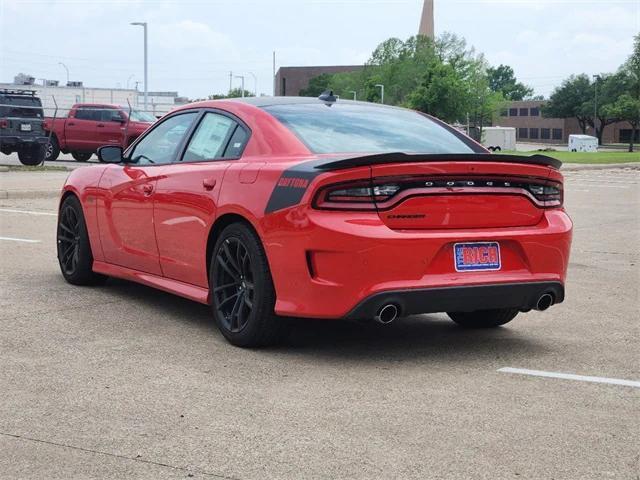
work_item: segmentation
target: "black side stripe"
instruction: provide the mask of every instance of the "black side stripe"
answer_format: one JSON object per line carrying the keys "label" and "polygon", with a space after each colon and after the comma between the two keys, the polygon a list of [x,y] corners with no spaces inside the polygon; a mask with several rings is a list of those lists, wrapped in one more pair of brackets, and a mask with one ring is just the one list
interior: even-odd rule
{"label": "black side stripe", "polygon": [[327,162],[325,158],[301,163],[283,171],[270,197],[265,210],[265,214],[291,207],[299,204],[306,191],[308,186],[316,177],[324,172],[316,167]]}

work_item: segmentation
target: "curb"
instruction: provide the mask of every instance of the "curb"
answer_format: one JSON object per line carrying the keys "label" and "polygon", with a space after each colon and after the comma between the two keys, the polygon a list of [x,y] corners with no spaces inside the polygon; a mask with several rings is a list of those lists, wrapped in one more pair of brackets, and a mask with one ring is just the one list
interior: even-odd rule
{"label": "curb", "polygon": [[593,170],[618,169],[621,168],[630,168],[636,170],[640,170],[640,162],[631,162],[629,163],[620,163],[598,164],[580,164],[564,163],[561,168],[561,171],[570,171]]}
{"label": "curb", "polygon": [[20,190],[0,190],[0,199],[33,199],[56,198],[60,197],[61,190],[42,190],[38,191]]}

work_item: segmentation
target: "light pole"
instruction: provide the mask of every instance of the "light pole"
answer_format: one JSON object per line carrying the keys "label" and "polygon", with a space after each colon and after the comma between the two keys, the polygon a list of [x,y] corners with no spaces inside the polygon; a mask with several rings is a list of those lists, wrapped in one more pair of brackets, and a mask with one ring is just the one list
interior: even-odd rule
{"label": "light pole", "polygon": [[254,73],[250,72],[249,71],[249,75],[250,75],[253,77],[254,81],[254,96],[257,97],[257,77]]}
{"label": "light pole", "polygon": [[147,36],[147,22],[132,22],[131,25],[136,26],[142,26],[144,31],[144,110],[147,111],[148,95],[148,59]]}
{"label": "light pole", "polygon": [[[598,138],[597,121],[598,117],[597,116],[598,109],[597,96],[597,83],[599,79],[599,75],[593,75],[594,83],[594,88],[595,92],[594,99],[594,131],[596,138]],[[598,143],[599,145],[599,141],[598,139]]]}
{"label": "light pole", "polygon": [[381,103],[384,104],[384,85],[382,84],[376,84],[375,87],[379,87],[381,90]]}
{"label": "light pole", "polygon": [[245,86],[244,88],[245,82],[244,84],[245,78],[246,77],[239,75],[234,77],[237,78],[241,79],[241,97],[244,98]]}
{"label": "light pole", "polygon": [[357,99],[357,92],[355,91],[351,91],[349,92],[353,94],[353,100],[356,101]]}
{"label": "light pole", "polygon": [[67,81],[66,83],[68,87],[69,81],[69,70],[67,66],[64,63],[60,62],[59,61],[59,65],[63,66],[63,67],[66,71],[66,75]]}

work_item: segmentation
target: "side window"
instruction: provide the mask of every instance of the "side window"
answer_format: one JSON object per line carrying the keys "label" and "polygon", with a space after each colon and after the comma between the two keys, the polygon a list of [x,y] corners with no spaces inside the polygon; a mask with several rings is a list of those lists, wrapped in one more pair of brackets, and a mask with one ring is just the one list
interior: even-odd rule
{"label": "side window", "polygon": [[206,113],[196,130],[181,161],[188,162],[201,161],[217,159],[223,157],[224,150],[237,124],[235,121],[223,115],[208,112],[210,113]]}
{"label": "side window", "polygon": [[75,118],[79,120],[94,120],[93,115],[94,110],[87,108],[81,108],[76,110],[75,114]]}
{"label": "side window", "polygon": [[155,126],[135,147],[130,156],[134,163],[139,165],[160,164],[165,164],[173,162],[177,153],[178,148],[187,132],[198,114],[197,112],[189,112],[191,113],[178,114],[168,118]]}
{"label": "side window", "polygon": [[248,139],[248,134],[242,126],[238,125],[235,130],[231,138],[223,155],[224,158],[238,158],[242,152],[244,146]]}
{"label": "side window", "polygon": [[101,120],[107,122],[114,121],[118,122],[124,119],[120,111],[115,109],[106,109],[101,111]]}

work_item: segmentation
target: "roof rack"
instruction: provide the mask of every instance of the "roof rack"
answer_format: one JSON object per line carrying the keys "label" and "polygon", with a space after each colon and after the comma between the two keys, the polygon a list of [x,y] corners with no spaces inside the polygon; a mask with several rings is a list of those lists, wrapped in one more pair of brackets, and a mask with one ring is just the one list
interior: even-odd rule
{"label": "roof rack", "polygon": [[36,90],[28,90],[14,89],[10,89],[0,88],[0,94],[14,95],[35,96],[36,96],[37,92]]}

